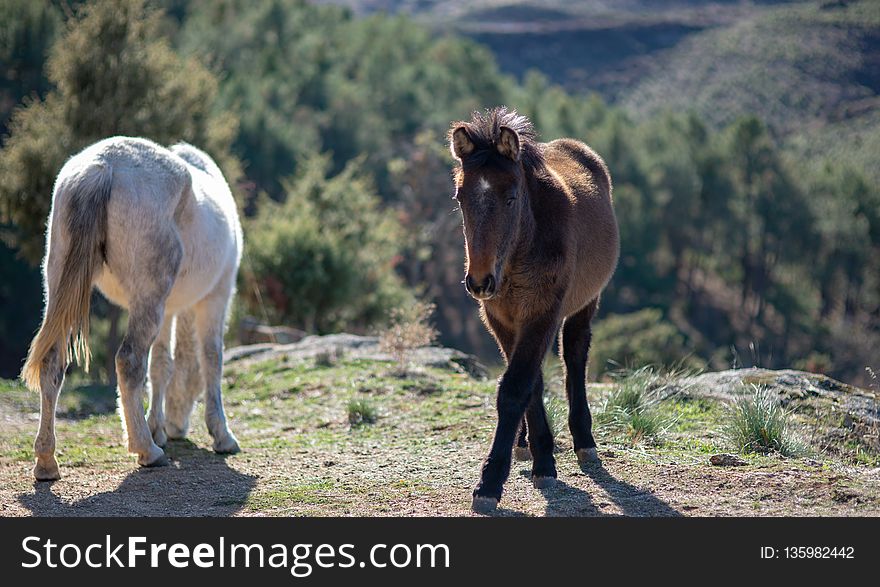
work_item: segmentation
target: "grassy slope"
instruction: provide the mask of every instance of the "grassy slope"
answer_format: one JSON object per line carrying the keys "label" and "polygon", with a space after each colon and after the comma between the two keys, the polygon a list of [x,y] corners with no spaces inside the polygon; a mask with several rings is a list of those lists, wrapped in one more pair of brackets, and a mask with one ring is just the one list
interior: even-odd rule
{"label": "grassy slope", "polygon": [[[494,427],[493,383],[434,368],[399,378],[386,362],[349,359],[328,367],[312,361],[293,363],[280,359],[251,364],[243,362],[227,366],[225,391],[230,419],[244,449],[241,454],[224,458],[213,454],[198,412],[191,440],[169,444],[172,467],[141,471],[124,451],[111,391],[75,388],[64,393],[58,430],[59,459],[64,477],[58,484],[34,484],[30,477],[32,438],[36,428],[37,398],[10,381],[0,385],[0,515],[469,515],[470,493]],[[629,430],[599,425],[597,438],[604,466],[580,470],[571,452],[558,373],[547,374],[557,436],[560,484],[552,490],[537,491],[528,482],[528,464],[515,463],[499,515],[855,515],[880,514],[876,459],[860,464],[848,457],[815,456],[809,460],[750,455],[745,467],[719,468],[708,465],[707,456],[724,448],[719,431],[723,410],[710,400],[666,400],[659,405],[668,429],[658,440],[642,439],[634,444]],[[346,408],[352,398],[364,399],[379,413],[376,423],[350,427]],[[591,403],[599,408],[611,386],[591,386]]]}

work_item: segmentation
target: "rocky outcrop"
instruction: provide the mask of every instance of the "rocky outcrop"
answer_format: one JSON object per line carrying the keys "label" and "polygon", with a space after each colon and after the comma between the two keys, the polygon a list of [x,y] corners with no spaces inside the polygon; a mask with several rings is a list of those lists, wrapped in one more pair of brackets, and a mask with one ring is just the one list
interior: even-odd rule
{"label": "rocky outcrop", "polygon": [[880,392],[853,387],[824,375],[794,370],[771,370],[756,368],[749,368],[705,373],[691,377],[684,377],[673,382],[664,391],[664,395],[679,393],[695,397],[703,397],[731,402],[737,395],[747,393],[756,385],[773,391],[784,407],[799,416],[802,422],[807,422],[820,438],[820,444],[828,449],[854,442],[876,450],[880,449]]}
{"label": "rocky outcrop", "polygon": [[245,317],[240,320],[238,330],[238,338],[243,345],[251,345],[264,343],[281,344],[289,344],[297,342],[306,337],[307,333],[298,329],[286,326],[271,326],[263,324],[251,317]]}
{"label": "rocky outcrop", "polygon": [[[291,360],[303,360],[323,356],[363,358],[386,361],[394,360],[390,355],[382,351],[378,337],[354,335],[342,333],[322,336],[308,336],[297,342],[289,344],[279,344],[269,343],[246,345],[227,349],[224,355],[226,363],[238,361],[259,361],[285,357]],[[410,353],[409,362],[415,365],[442,368],[450,368],[456,371],[466,373],[476,378],[486,378],[489,374],[487,368],[475,357],[457,350],[444,347],[432,346],[414,349]]]}
{"label": "rocky outcrop", "polygon": [[684,377],[669,387],[672,392],[678,391],[693,395],[699,395],[728,401],[747,390],[750,385],[762,386],[775,392],[783,405],[792,409],[800,409],[811,405],[846,414],[863,425],[871,427],[880,427],[880,394],[843,383],[824,375],[794,370],[772,370],[757,368],[747,368],[705,373],[691,377]]}

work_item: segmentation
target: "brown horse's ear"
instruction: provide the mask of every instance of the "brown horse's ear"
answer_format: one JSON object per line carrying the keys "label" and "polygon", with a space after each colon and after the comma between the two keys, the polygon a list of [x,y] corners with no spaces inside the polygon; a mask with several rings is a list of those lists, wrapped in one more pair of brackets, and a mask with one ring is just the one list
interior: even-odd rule
{"label": "brown horse's ear", "polygon": [[475,146],[470,137],[467,130],[464,126],[458,126],[451,132],[450,146],[453,156],[460,161],[469,155],[474,151]]}
{"label": "brown horse's ear", "polygon": [[519,161],[520,155],[520,142],[519,137],[516,131],[506,126],[501,126],[499,133],[499,137],[496,148],[500,154],[514,161]]}

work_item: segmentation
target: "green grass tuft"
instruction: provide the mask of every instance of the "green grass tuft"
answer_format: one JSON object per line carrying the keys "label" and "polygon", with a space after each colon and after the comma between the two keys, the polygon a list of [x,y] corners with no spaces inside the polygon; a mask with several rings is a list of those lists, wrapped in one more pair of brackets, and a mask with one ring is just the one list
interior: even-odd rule
{"label": "green grass tuft", "polygon": [[780,404],[776,395],[765,387],[752,384],[745,387],[743,395],[737,397],[730,409],[722,429],[725,437],[732,447],[742,453],[758,453],[762,454],[775,453],[785,456],[798,456],[808,452],[803,442],[793,431],[790,414]]}
{"label": "green grass tuft", "polygon": [[631,444],[639,444],[647,440],[655,441],[673,425],[674,419],[668,413],[659,409],[661,399],[668,377],[652,367],[645,367],[620,373],[615,376],[615,387],[608,396],[603,407],[597,416],[597,422],[620,430]]}
{"label": "green grass tuft", "polygon": [[563,432],[567,422],[568,412],[567,402],[554,393],[544,392],[543,401],[549,427],[555,439]]}
{"label": "green grass tuft", "polygon": [[378,418],[378,413],[375,407],[366,399],[351,399],[347,405],[348,419],[351,426],[357,426],[375,423]]}

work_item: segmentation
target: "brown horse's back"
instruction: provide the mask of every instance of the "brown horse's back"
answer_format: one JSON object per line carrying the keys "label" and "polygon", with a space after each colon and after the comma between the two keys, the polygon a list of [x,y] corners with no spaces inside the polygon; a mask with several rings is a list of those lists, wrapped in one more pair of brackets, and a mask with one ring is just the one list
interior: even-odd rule
{"label": "brown horse's back", "polygon": [[544,154],[546,164],[559,188],[567,196],[566,223],[569,227],[566,248],[567,274],[572,277],[563,302],[562,312],[564,316],[569,316],[597,297],[610,279],[616,266],[619,254],[619,241],[617,224],[612,204],[611,179],[607,166],[598,154],[581,142],[570,139],[559,139],[546,144]]}

